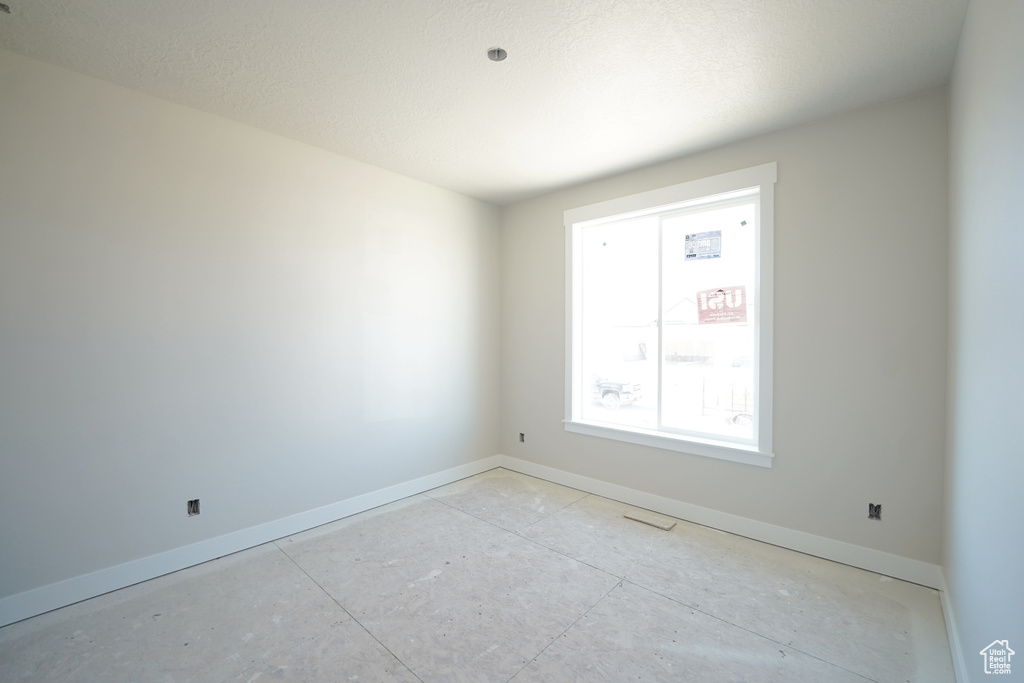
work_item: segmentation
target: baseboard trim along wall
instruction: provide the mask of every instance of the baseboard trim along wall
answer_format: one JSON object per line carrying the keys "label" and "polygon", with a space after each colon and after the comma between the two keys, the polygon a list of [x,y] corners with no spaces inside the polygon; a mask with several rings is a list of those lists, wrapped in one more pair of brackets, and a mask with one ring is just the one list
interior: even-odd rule
{"label": "baseboard trim along wall", "polygon": [[284,537],[417,494],[501,466],[501,457],[495,455],[433,474],[280,519],[59,582],[0,599],[0,627],[59,608]]}
{"label": "baseboard trim along wall", "polygon": [[960,640],[952,604],[949,597],[948,585],[944,573],[940,567],[939,574],[941,585],[940,598],[953,664],[954,672],[957,683],[969,683],[969,677],[967,673],[966,664],[963,658],[963,651],[960,646]]}
{"label": "baseboard trim along wall", "polygon": [[670,516],[837,562],[937,589],[942,589],[940,566],[904,557],[701,507],[680,501],[636,490],[512,457],[501,455],[501,467]]}
{"label": "baseboard trim along wall", "polygon": [[477,474],[500,467],[681,519],[940,590],[958,678],[962,677],[963,665],[955,642],[956,630],[940,567],[919,561],[709,509],[504,455],[495,455],[450,469],[284,518],[0,599],[0,627],[109,592],[297,533]]}

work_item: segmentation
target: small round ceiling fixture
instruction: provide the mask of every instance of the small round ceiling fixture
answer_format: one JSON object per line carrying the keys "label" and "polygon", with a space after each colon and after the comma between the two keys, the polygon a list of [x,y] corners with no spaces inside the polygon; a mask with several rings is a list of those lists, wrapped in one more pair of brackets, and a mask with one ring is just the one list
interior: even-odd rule
{"label": "small round ceiling fixture", "polygon": [[487,55],[489,59],[496,62],[501,61],[507,58],[507,51],[499,47],[493,47],[488,50]]}

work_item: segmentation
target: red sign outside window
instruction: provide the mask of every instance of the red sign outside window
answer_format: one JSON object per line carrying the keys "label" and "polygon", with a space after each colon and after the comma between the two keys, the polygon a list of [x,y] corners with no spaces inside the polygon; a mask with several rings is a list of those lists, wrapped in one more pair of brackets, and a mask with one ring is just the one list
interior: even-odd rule
{"label": "red sign outside window", "polygon": [[735,287],[718,288],[701,291],[697,293],[697,311],[699,324],[742,323],[747,322],[747,302],[745,290],[745,286],[733,286]]}

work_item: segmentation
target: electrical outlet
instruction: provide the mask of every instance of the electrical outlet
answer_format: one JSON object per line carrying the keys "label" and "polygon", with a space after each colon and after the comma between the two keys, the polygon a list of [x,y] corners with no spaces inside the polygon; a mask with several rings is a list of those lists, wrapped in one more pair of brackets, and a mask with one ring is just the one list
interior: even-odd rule
{"label": "electrical outlet", "polygon": [[199,499],[195,499],[187,501],[187,512],[188,516],[194,516],[200,514],[200,503]]}
{"label": "electrical outlet", "polygon": [[525,441],[525,434],[523,433],[519,433],[519,441],[520,443],[524,443]]}
{"label": "electrical outlet", "polygon": [[881,512],[882,508],[881,504],[873,504],[869,503],[869,512],[868,517],[869,519],[880,520],[881,518]]}

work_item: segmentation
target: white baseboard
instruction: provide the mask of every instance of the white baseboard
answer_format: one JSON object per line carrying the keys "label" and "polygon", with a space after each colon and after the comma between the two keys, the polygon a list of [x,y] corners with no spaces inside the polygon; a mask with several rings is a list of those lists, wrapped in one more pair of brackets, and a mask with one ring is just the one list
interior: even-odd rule
{"label": "white baseboard", "polygon": [[0,627],[121,588],[303,531],[474,475],[500,466],[518,472],[724,531],[909,581],[940,590],[958,681],[966,682],[961,652],[956,641],[955,623],[940,568],[935,565],[729,514],[503,455],[496,455],[437,473],[368,493],[295,515],[38,588],[0,599]]}
{"label": "white baseboard", "polygon": [[500,466],[502,457],[495,455],[410,481],[384,488],[308,511],[217,537],[27,591],[0,599],[0,627],[90,598],[303,531],[456,481]]}
{"label": "white baseboard", "polygon": [[966,664],[963,658],[963,652],[960,646],[960,640],[945,574],[940,568],[940,580],[941,584],[940,599],[947,632],[947,636],[952,656],[954,672],[957,683],[969,683],[970,679],[967,673]]}
{"label": "white baseboard", "polygon": [[940,566],[758,521],[710,509],[591,478],[508,456],[501,455],[500,460],[502,467],[663,514],[815,556],[937,589],[942,589]]}

